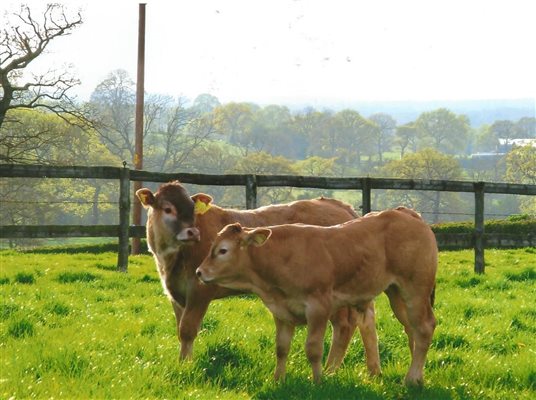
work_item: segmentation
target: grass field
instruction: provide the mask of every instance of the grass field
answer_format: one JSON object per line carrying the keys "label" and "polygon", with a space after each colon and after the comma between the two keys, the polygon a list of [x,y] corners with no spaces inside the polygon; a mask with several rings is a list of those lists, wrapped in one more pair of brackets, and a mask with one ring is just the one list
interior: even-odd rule
{"label": "grass field", "polygon": [[486,251],[486,275],[473,275],[473,255],[471,251],[441,252],[435,308],[438,324],[425,371],[426,386],[422,389],[406,389],[402,380],[410,362],[404,332],[392,315],[384,295],[377,300],[377,321],[383,377],[372,379],[367,376],[360,339],[357,334],[342,368],[319,385],[313,385],[303,348],[305,329],[298,329],[289,358],[287,380],[280,384],[273,383],[272,374],[275,363],[273,322],[267,310],[253,296],[213,301],[196,344],[194,362],[178,363],[178,347],[172,310],[162,291],[150,256],[131,257],[128,275],[115,272],[116,253],[98,251],[98,246],[85,252],[66,249],[39,249],[22,253],[9,250],[0,251],[0,346],[1,356],[0,399],[59,398],[117,398],[229,399],[246,398],[269,399],[414,399],[535,399],[536,392],[536,248]]}

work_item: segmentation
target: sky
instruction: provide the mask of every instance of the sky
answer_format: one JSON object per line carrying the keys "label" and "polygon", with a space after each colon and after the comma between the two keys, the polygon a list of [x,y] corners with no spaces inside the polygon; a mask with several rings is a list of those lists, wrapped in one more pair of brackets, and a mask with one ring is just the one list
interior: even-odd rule
{"label": "sky", "polygon": [[[259,104],[281,104],[308,103],[312,105],[349,102],[514,99],[536,99],[536,1],[532,0],[321,0],[202,0],[148,0],[146,8],[146,51],[145,92],[193,98],[202,93],[212,93],[222,102],[249,101]],[[30,67],[36,71],[71,65],[83,84],[75,91],[81,100],[87,100],[92,92],[114,69],[125,69],[135,81],[137,60],[138,0],[109,0],[61,1],[73,12],[80,7],[84,23],[69,36],[57,39],[50,44],[48,54],[41,56]],[[21,3],[3,0],[0,6],[0,17],[9,18],[9,11],[16,10]],[[25,1],[36,10],[44,4],[42,0]]]}

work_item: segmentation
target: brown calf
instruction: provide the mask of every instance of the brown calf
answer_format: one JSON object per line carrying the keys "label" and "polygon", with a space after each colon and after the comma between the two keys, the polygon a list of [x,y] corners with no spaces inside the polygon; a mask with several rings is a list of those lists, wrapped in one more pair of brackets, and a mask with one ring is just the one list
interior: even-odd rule
{"label": "brown calf", "polygon": [[[212,198],[205,194],[197,194],[190,197],[182,185],[176,182],[162,185],[154,195],[149,189],[140,189],[136,194],[148,211],[147,236],[149,248],[153,254],[164,289],[171,301],[177,322],[177,331],[181,345],[180,355],[182,359],[192,357],[193,343],[210,301],[238,293],[239,292],[214,285],[203,285],[197,278],[195,274],[196,269],[208,253],[211,244],[218,232],[227,224],[237,222],[250,226],[256,226],[298,222],[327,226],[351,220],[357,216],[350,206],[339,201],[325,198],[292,202],[288,204],[263,207],[255,210],[242,211],[226,209],[211,204]],[[374,308],[372,300],[362,307],[360,311],[344,307],[337,310],[331,317],[333,328],[333,340],[327,363],[329,370],[335,370],[341,363],[356,326],[358,326],[364,343],[368,369],[372,375],[380,374],[380,367],[374,316]]]}
{"label": "brown calf", "polygon": [[412,361],[405,381],[409,384],[422,384],[424,364],[435,326],[431,300],[434,290],[437,265],[437,247],[434,233],[415,211],[400,207],[394,210],[376,213],[332,227],[322,227],[299,224],[257,228],[244,228],[239,224],[228,225],[218,235],[208,255],[197,270],[198,277],[205,283],[214,283],[231,289],[252,291],[258,295],[273,314],[276,324],[277,366],[275,372],[276,380],[284,377],[287,357],[295,326],[307,323],[308,333],[305,350],[312,367],[314,382],[320,381],[322,373],[321,364],[324,335],[328,318],[334,310],[348,305],[362,309],[380,293],[385,292],[389,298],[392,309],[408,335]]}

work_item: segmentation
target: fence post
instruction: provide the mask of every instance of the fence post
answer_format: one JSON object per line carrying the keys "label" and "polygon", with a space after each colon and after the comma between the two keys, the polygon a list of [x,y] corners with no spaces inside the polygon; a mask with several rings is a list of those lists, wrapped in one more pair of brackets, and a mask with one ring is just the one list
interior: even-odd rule
{"label": "fence post", "polygon": [[484,182],[477,182],[474,184],[475,194],[475,225],[474,242],[475,262],[474,271],[478,274],[483,274],[485,269],[484,252],[484,186]]}
{"label": "fence post", "polygon": [[246,178],[246,208],[249,209],[253,209],[257,207],[257,186],[256,175],[247,175]]}
{"label": "fence post", "polygon": [[364,215],[370,212],[371,212],[371,189],[370,178],[366,177],[361,179],[362,181],[362,215]]}
{"label": "fence post", "polygon": [[117,264],[118,271],[127,272],[129,251],[129,227],[130,205],[130,170],[126,167],[126,163],[123,162],[124,168],[121,169],[120,174],[120,184],[119,207],[119,238],[118,265]]}

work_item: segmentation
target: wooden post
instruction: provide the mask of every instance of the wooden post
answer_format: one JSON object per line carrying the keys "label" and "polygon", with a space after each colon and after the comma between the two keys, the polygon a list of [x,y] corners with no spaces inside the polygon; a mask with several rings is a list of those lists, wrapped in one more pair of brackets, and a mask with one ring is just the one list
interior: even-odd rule
{"label": "wooden post", "polygon": [[126,166],[126,162],[124,162],[124,167],[120,172],[120,185],[119,208],[119,239],[118,262],[117,269],[121,272],[127,272],[129,251],[129,227],[130,205],[130,170]]}
{"label": "wooden post", "polygon": [[474,242],[475,262],[474,271],[478,274],[483,274],[485,270],[484,251],[484,182],[477,182],[474,184],[475,194],[475,225]]}
{"label": "wooden post", "polygon": [[[144,80],[145,58],[145,12],[146,4],[139,3],[138,47],[138,57],[137,72],[136,95],[135,126],[135,147],[134,168],[140,171],[143,167],[143,131],[144,109]],[[141,219],[142,207],[135,195],[132,211],[132,219],[134,225],[141,225]],[[132,241],[132,254],[136,255],[140,253],[140,238],[134,237]],[[134,193],[142,187],[142,182],[136,181],[134,184]]]}
{"label": "wooden post", "polygon": [[370,212],[371,210],[371,189],[370,178],[366,177],[368,178],[362,178],[362,215],[364,215]]}
{"label": "wooden post", "polygon": [[257,208],[257,187],[256,176],[254,175],[247,175],[246,178],[246,208],[248,209],[252,209]]}

